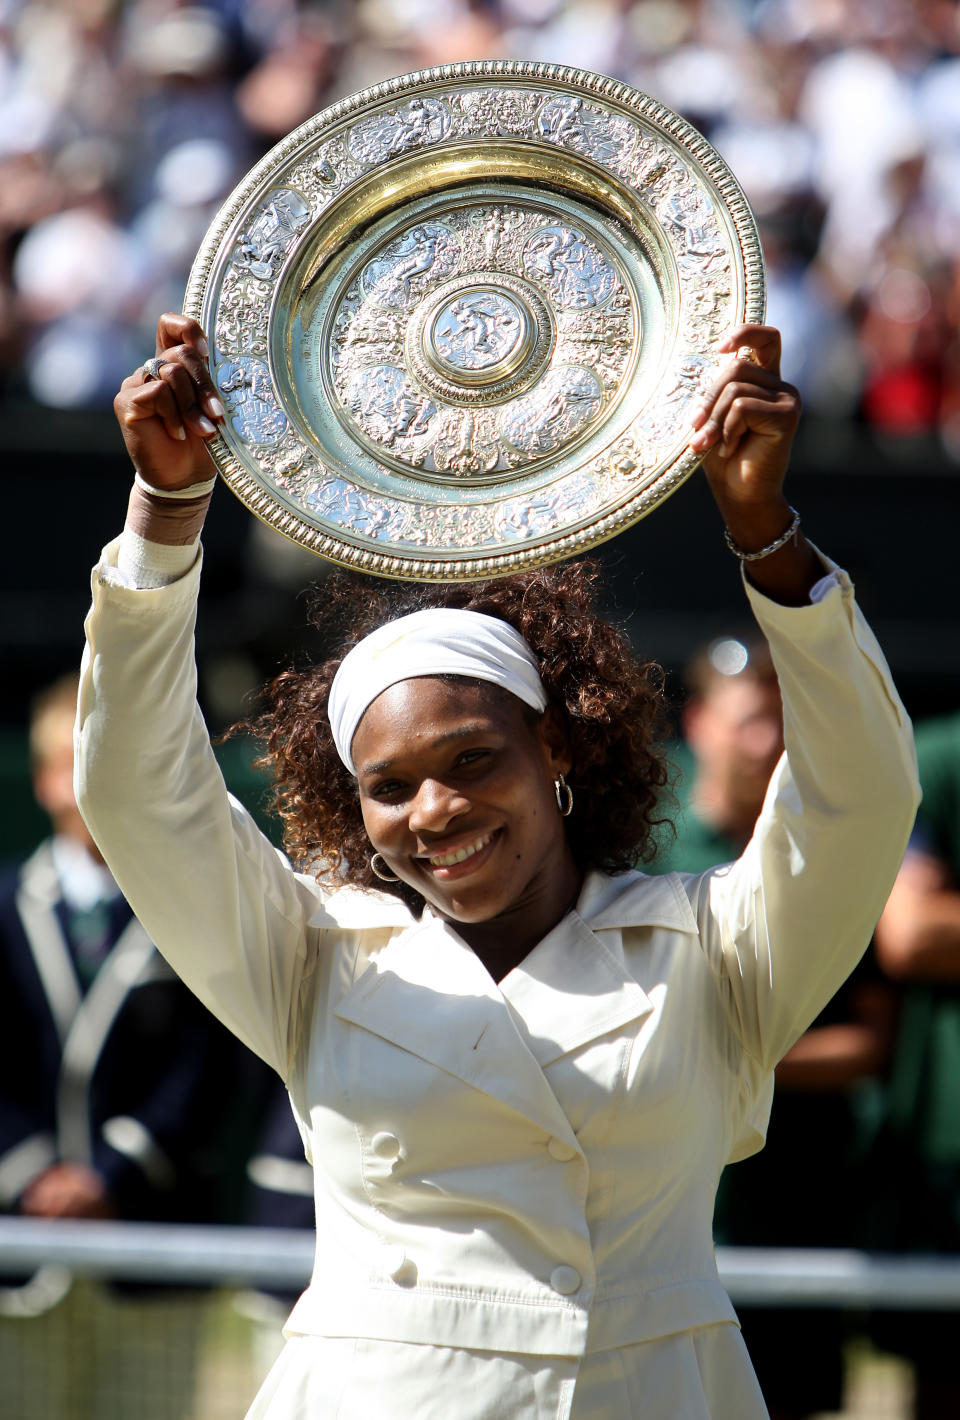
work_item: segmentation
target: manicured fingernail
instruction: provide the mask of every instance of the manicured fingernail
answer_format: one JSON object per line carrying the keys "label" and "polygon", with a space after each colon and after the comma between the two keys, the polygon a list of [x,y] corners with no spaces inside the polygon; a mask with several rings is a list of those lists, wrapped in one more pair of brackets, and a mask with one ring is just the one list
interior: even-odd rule
{"label": "manicured fingernail", "polygon": [[220,400],[215,396],[210,395],[205,398],[205,405],[210,415],[215,418],[222,419],[225,417],[225,410]]}
{"label": "manicured fingernail", "polygon": [[690,440],[690,446],[696,450],[702,450],[708,447],[709,441],[709,431],[706,429],[700,429]]}
{"label": "manicured fingernail", "polygon": [[209,344],[205,337],[201,337],[198,339],[196,347],[202,358],[206,359],[209,355]]}
{"label": "manicured fingernail", "polygon": [[198,430],[205,435],[211,435],[217,432],[215,424],[203,414],[198,416],[196,421]]}
{"label": "manicured fingernail", "polygon": [[186,430],[182,424],[175,427],[173,431],[174,437],[180,440],[186,440]]}

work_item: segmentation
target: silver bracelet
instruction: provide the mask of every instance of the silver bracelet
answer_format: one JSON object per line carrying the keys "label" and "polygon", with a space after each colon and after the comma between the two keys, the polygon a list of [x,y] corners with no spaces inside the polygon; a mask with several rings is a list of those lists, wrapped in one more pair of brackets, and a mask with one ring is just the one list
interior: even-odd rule
{"label": "silver bracelet", "polygon": [[727,528],[724,529],[724,536],[727,547],[741,562],[751,562],[765,558],[779,550],[783,547],[797,535],[801,524],[800,514],[792,506],[788,509],[793,515],[791,523],[781,536],[763,548],[753,552],[745,552],[738,546]]}

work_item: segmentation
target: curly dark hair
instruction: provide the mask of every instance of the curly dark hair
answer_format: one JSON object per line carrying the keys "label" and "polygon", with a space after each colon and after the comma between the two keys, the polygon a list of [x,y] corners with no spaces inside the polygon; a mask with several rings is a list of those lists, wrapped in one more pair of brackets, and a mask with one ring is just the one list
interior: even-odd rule
{"label": "curly dark hair", "polygon": [[577,867],[619,873],[655,856],[656,802],[669,777],[661,747],[665,730],[663,676],[658,665],[639,663],[625,634],[597,613],[599,567],[589,559],[484,582],[437,585],[386,582],[335,570],[315,590],[310,618],[323,639],[325,655],[315,666],[280,673],[262,692],[263,710],[233,728],[252,733],[265,746],[257,766],[272,770],[274,806],[284,825],[284,847],[293,860],[319,878],[394,893],[419,912],[423,898],[403,882],[384,884],[372,871],[355,779],[338,757],[326,712],[329,689],[344,654],[375,627],[407,613],[435,606],[464,608],[502,618],[522,634],[537,658],[546,691],[565,728],[573,760],[569,781],[575,795],[575,810],[565,823]]}

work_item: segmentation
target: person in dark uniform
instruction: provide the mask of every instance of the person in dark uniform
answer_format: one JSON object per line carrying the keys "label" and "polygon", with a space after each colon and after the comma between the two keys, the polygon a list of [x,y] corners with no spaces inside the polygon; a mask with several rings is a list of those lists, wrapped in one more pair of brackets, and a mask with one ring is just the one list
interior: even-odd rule
{"label": "person in dark uniform", "polygon": [[[35,794],[52,821],[53,833],[29,858],[0,874],[0,1211],[38,1218],[200,1221],[213,1216],[219,1183],[214,1104],[234,1048],[226,1033],[176,978],[135,918],[94,846],[76,808],[72,784],[76,676],[50,686],[34,704],[30,733]],[[31,1277],[4,1277],[0,1283],[0,1414],[41,1413],[49,1420],[118,1413],[182,1420],[192,1383],[200,1295],[141,1288],[137,1293],[77,1283],[62,1268],[47,1266]],[[176,1355],[156,1351],[160,1325]],[[125,1393],[127,1409],[110,1408]]]}

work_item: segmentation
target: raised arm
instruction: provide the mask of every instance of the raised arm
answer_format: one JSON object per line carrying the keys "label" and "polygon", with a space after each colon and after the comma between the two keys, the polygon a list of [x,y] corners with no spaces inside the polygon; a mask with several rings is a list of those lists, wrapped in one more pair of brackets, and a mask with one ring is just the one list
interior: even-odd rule
{"label": "raised arm", "polygon": [[897,872],[916,809],[918,791],[911,728],[876,640],[857,608],[850,579],[807,543],[795,520],[782,486],[799,413],[799,396],[779,376],[780,340],[775,330],[753,325],[733,332],[725,348],[752,354],[735,360],[718,380],[699,414],[692,445],[707,452],[704,468],[734,549],[741,554],[746,591],[774,658],[783,702],[786,753],[775,771],[754,835],[741,858],[728,868],[685,880],[705,947],[744,1047],[762,1069],[772,1068],[837,990],[865,949]]}
{"label": "raised arm", "polygon": [[207,375],[203,334],[195,322],[173,315],[160,318],[156,362],[126,379],[114,406],[140,481],[133,491],[124,534],[106,548],[93,577],[77,723],[76,788],[81,811],[123,891],[154,941],[178,973],[213,1012],[283,1075],[287,1073],[295,1046],[300,985],[308,965],[308,921],[318,905],[315,884],[296,875],[226,791],[196,699],[193,629],[200,565],[198,538],[214,471],[205,447],[222,413]]}

